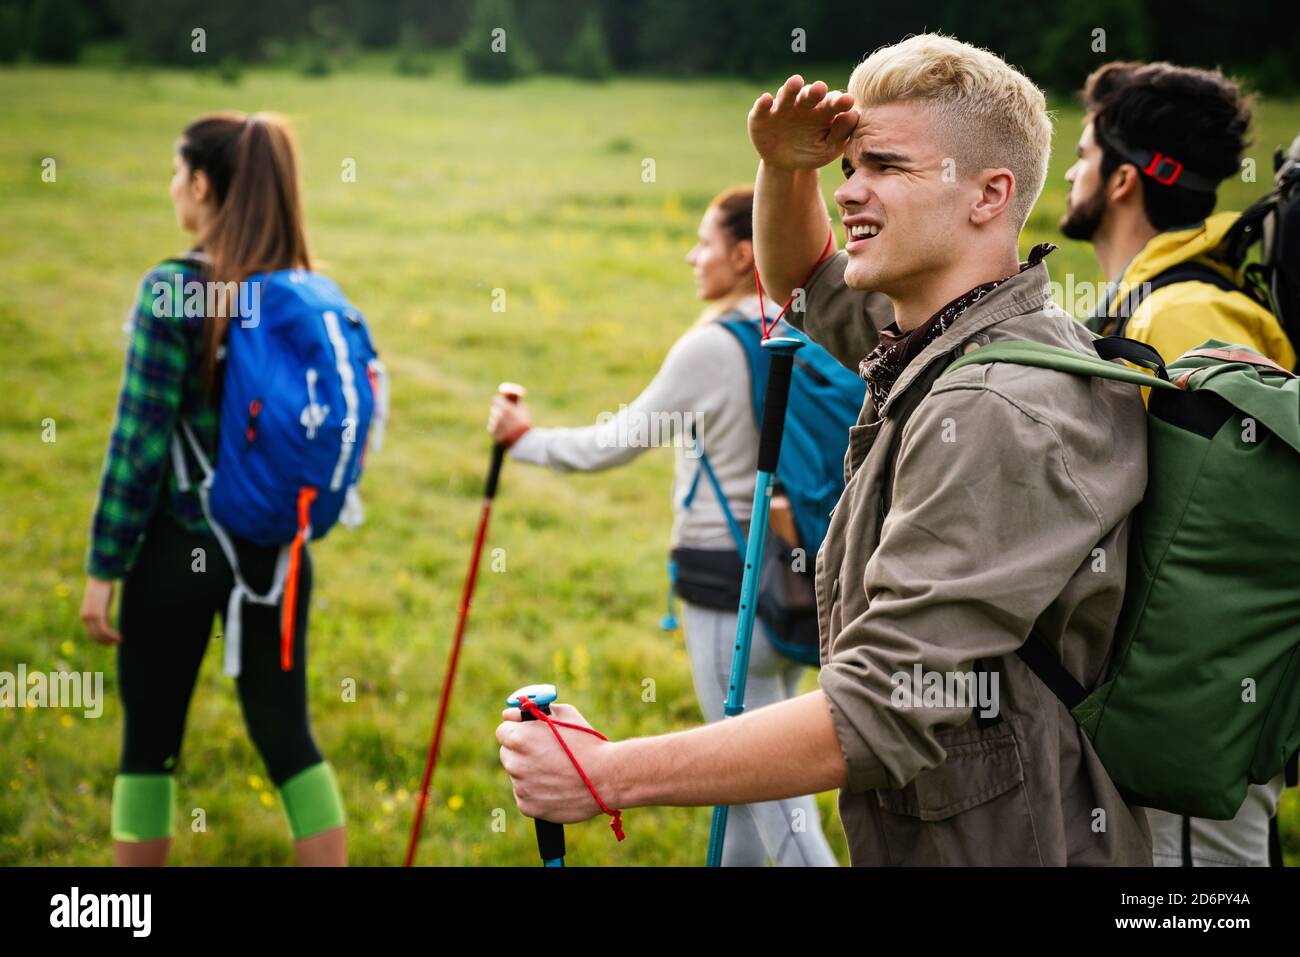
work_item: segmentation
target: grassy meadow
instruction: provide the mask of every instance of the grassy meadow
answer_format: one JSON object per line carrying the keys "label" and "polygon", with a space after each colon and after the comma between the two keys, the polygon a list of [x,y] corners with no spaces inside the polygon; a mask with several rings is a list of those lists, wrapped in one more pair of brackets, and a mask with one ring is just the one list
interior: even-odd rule
{"label": "grassy meadow", "polygon": [[[447,59],[427,78],[401,78],[376,63],[317,79],[269,69],[249,71],[235,87],[193,73],[21,68],[0,71],[0,408],[0,669],[103,671],[106,702],[100,718],[54,709],[0,709],[0,864],[109,864],[109,801],[121,743],[113,652],[87,640],[78,619],[88,529],[121,375],[124,313],[149,266],[186,246],[167,199],[172,144],[187,120],[212,109],[277,110],[292,119],[300,146],[312,252],[366,314],[392,377],[393,407],[385,450],[371,457],[363,490],[369,515],[359,531],[337,530],[317,546],[311,637],[311,705],[318,744],[337,769],[350,817],[350,860],[363,866],[401,863],[478,512],[489,444],[483,423],[498,381],[524,382],[540,424],[582,424],[634,397],[699,310],[684,258],[707,200],[724,186],[752,179],[755,166],[744,117],[761,86],[738,81],[621,80],[595,87],[544,77],[501,88],[467,86]],[[600,730],[615,738],[680,729],[699,722],[682,635],[662,633],[671,454],[662,449],[612,473],[568,478],[508,463],[497,503],[418,861],[438,865],[535,864],[533,827],[515,808],[492,733],[505,695],[522,683],[552,679]],[[292,859],[287,827],[212,643],[195,693],[179,775],[174,864],[288,864]],[[601,820],[567,829],[571,864],[702,864],[710,819],[708,809],[634,809],[626,814],[627,842],[618,845]],[[1100,279],[1091,250],[1056,235],[1080,114],[1062,103],[1051,177],[1024,240],[1061,242],[1050,263],[1055,278]],[[1264,102],[1254,150],[1261,182],[1228,184],[1223,206],[1238,209],[1265,188],[1272,148],[1300,130],[1300,103]],[[820,800],[832,846],[848,862],[830,793]],[[1300,855],[1295,793],[1283,809],[1290,854]],[[807,73],[843,84],[848,67]],[[492,548],[504,549],[505,571],[491,570]],[[56,181],[41,180],[45,158],[56,161]],[[493,290],[505,290],[506,311],[492,311]],[[42,441],[45,419],[55,420],[56,442]],[[190,829],[196,808],[205,811],[206,831]],[[505,809],[506,831],[492,829],[495,808]],[[642,701],[644,679],[655,681],[655,701]],[[643,182],[643,160],[654,160],[654,182]],[[825,175],[828,200],[838,174]]]}

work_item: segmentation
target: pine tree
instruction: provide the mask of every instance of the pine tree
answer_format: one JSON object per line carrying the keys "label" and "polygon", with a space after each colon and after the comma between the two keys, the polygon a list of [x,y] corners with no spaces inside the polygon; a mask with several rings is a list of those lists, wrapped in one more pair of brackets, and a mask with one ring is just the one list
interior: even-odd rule
{"label": "pine tree", "polygon": [[467,79],[490,82],[506,82],[532,72],[535,67],[535,61],[523,41],[523,36],[517,25],[519,21],[509,0],[477,0],[474,5],[467,30],[461,44],[462,61]]}
{"label": "pine tree", "polygon": [[22,8],[18,3],[9,2],[0,4],[0,63],[11,63],[16,61],[22,53],[22,27],[23,23]]}
{"label": "pine tree", "polygon": [[598,16],[593,12],[589,12],[573,38],[564,62],[565,73],[583,79],[595,81],[604,81],[612,76],[613,70]]}
{"label": "pine tree", "polygon": [[38,61],[71,63],[76,61],[82,44],[81,10],[73,0],[37,0],[31,12],[31,28],[29,49],[33,58]]}

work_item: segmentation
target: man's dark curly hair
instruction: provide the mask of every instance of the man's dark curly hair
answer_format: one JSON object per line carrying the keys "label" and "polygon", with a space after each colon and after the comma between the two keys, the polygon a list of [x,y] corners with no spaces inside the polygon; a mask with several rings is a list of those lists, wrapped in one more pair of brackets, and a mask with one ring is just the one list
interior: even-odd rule
{"label": "man's dark curly hair", "polygon": [[[1219,72],[1164,63],[1111,62],[1090,73],[1080,96],[1094,124],[1094,134],[1102,150],[1101,177],[1104,182],[1125,160],[1106,141],[1106,133],[1116,136],[1131,148],[1144,148],[1166,154],[1185,165],[1186,169],[1217,182],[1237,174],[1248,141],[1247,136],[1255,98]],[[1151,224],[1159,230],[1200,222],[1213,211],[1217,194],[1196,192],[1174,186],[1164,186],[1147,176],[1140,176],[1144,209]]]}

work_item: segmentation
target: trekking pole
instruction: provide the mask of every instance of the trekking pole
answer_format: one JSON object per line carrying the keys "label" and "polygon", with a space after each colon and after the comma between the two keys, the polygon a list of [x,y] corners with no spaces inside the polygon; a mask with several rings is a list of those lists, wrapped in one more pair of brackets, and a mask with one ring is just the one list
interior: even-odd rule
{"label": "trekking pole", "polygon": [[[440,697],[439,709],[425,767],[412,830],[407,849],[404,866],[412,866],[421,830],[423,817],[438,754],[467,619],[474,590],[492,507],[506,450],[505,444],[498,441],[493,444],[491,463],[486,482],[485,492],[470,563],[462,594],[452,649]],[[508,382],[499,384],[498,392],[513,403],[527,394],[523,386]]]}
{"label": "trekking pole", "polygon": [[[538,848],[544,867],[563,867],[566,850],[563,825],[535,818],[535,829]],[[528,710],[522,709],[522,699],[526,698],[536,705],[538,710],[548,715],[550,714],[550,706],[558,697],[556,686],[549,684],[540,684],[522,687],[507,699],[507,707],[520,707],[522,721],[539,720]]]}
{"label": "trekking pole", "polygon": [[[733,648],[728,689],[724,707],[724,719],[742,714],[768,522],[771,492],[778,463],[795,352],[805,344],[796,338],[776,337],[763,340],[761,346],[770,351],[769,372],[766,387],[757,466],[757,478],[746,550],[735,642]],[[711,867],[720,867],[729,808],[725,804],[714,807],[711,827],[707,863]]]}

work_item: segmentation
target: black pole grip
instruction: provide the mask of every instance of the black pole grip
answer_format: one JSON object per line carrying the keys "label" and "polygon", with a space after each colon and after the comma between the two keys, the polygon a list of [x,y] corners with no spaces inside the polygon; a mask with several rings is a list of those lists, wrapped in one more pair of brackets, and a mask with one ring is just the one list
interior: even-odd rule
{"label": "black pole grip", "polygon": [[791,353],[775,353],[771,354],[766,388],[757,466],[760,471],[775,473],[777,467],[782,440],[794,357]]}
{"label": "black pole grip", "polygon": [[485,493],[485,498],[490,500],[495,498],[506,449],[504,443],[496,442],[493,446],[491,463],[486,482]]}
{"label": "black pole grip", "polygon": [[[505,443],[497,441],[493,447],[492,458],[485,489],[485,500],[493,500],[497,491],[501,469],[506,451]],[[498,393],[506,397],[509,402],[513,404],[518,402],[525,392],[522,386],[512,383],[502,383],[498,388]]]}
{"label": "black pole grip", "polygon": [[[540,819],[535,819],[535,828],[539,853],[541,858],[544,862],[564,858],[566,853],[564,830],[562,825]],[[527,710],[522,710],[522,720],[527,721],[538,719]],[[549,705],[538,705],[538,710],[550,715]]]}

